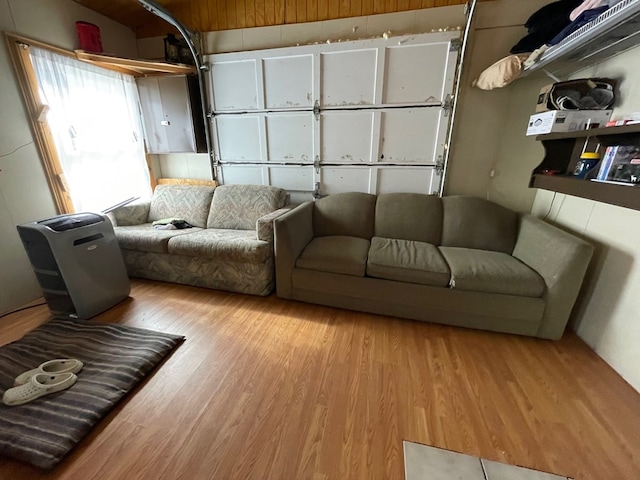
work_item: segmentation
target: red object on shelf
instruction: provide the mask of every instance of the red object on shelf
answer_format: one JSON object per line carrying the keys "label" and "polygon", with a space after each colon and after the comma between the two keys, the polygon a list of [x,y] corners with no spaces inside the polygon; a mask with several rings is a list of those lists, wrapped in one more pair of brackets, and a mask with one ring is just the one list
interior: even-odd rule
{"label": "red object on shelf", "polygon": [[103,53],[103,48],[101,42],[99,26],[83,21],[76,21],[76,28],[78,36],[80,48],[82,50],[95,53]]}

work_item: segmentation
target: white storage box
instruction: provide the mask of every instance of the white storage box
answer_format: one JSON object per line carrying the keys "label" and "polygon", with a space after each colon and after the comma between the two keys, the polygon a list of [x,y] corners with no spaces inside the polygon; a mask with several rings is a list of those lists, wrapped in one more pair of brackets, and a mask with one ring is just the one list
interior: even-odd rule
{"label": "white storage box", "polygon": [[554,110],[531,115],[526,134],[527,136],[543,134],[555,132],[565,132],[581,130],[592,128],[604,127],[611,117],[612,110],[566,110],[562,111]]}

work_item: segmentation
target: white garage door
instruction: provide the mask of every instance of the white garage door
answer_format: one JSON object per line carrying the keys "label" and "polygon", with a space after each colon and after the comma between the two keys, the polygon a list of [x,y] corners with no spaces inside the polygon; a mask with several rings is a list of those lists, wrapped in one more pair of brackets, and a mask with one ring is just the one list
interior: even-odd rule
{"label": "white garage door", "polygon": [[345,191],[357,191],[370,193],[399,192],[434,193],[440,190],[441,174],[438,164],[443,158],[449,118],[448,101],[453,91],[458,52],[459,32],[436,33],[325,44],[208,56],[214,143],[218,177],[221,183],[254,183],[281,186],[302,198]]}

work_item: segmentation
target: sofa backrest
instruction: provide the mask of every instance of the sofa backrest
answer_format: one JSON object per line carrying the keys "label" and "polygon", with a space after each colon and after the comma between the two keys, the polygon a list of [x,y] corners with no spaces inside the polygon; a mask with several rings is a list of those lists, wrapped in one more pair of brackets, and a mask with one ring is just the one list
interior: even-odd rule
{"label": "sofa backrest", "polygon": [[443,212],[442,240],[441,246],[458,247],[496,251],[511,254],[515,246],[518,224],[518,214],[513,211],[492,202],[480,198],[468,196],[450,196],[442,198]]}
{"label": "sofa backrest", "polygon": [[215,187],[211,186],[171,185],[157,185],[153,194],[149,210],[148,221],[151,222],[158,220],[169,218],[179,218],[185,220],[195,227],[205,228]]}
{"label": "sofa backrest", "polygon": [[285,205],[287,194],[284,189],[270,186],[258,185],[221,185],[216,188],[206,224],[207,228],[214,228],[244,230],[255,230],[257,219],[273,211],[281,208]]}
{"label": "sofa backrest", "polygon": [[381,237],[423,242],[439,245],[441,240],[443,215],[442,208],[442,201],[438,196],[414,193],[387,193],[378,195],[375,210],[375,219],[374,236]]}
{"label": "sofa backrest", "polygon": [[357,237],[365,239],[372,239],[374,227],[374,216],[376,197],[375,195],[356,192],[334,194],[320,199],[314,203],[313,224],[314,236],[330,236],[339,235]]}

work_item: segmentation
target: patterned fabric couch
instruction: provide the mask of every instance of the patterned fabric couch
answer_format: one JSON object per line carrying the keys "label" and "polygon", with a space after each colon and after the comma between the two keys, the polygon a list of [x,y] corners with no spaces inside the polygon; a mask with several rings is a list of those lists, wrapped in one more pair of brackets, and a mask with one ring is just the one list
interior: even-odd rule
{"label": "patterned fabric couch", "polygon": [[[286,191],[275,187],[254,185],[190,186],[186,185],[158,185],[150,202],[124,206],[109,214],[130,276],[258,295],[267,295],[274,289],[273,220],[289,209],[284,208],[287,196]],[[193,228],[174,230],[160,230],[153,227],[152,222],[168,218],[177,218],[187,221]]]}

